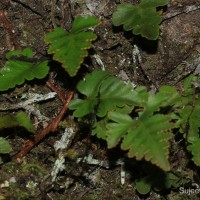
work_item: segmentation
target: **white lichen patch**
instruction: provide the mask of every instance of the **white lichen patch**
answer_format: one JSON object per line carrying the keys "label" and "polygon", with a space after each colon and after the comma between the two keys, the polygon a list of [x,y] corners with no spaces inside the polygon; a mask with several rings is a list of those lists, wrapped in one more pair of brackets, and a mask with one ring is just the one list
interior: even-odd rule
{"label": "white lichen patch", "polygon": [[54,182],[56,180],[58,173],[64,170],[65,170],[65,159],[64,155],[62,151],[63,150],[67,149],[69,146],[70,145],[75,133],[74,129],[71,126],[70,128],[66,128],[65,131],[62,136],[60,140],[55,142],[54,147],[55,151],[58,152],[59,150],[58,156],[54,164],[51,174],[52,178],[52,182]]}

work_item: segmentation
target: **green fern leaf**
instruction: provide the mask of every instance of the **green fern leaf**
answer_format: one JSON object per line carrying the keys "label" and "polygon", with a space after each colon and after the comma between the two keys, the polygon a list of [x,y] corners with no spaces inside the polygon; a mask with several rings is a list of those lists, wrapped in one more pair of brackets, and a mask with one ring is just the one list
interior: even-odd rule
{"label": "green fern leaf", "polygon": [[199,155],[200,149],[200,141],[199,132],[200,124],[198,118],[199,120],[200,106],[200,99],[195,100],[194,96],[190,95],[190,93],[193,93],[191,89],[193,89],[191,87],[187,87],[187,89],[183,92],[187,92],[185,93],[188,94],[187,98],[185,97],[183,98],[188,100],[184,102],[189,103],[193,102],[194,105],[187,105],[187,104],[182,107],[179,108],[174,115],[173,119],[176,120],[176,127],[179,128],[179,132],[184,134],[184,136],[186,139],[188,143],[187,149],[191,152],[192,156],[193,156],[192,159],[197,166],[200,166],[200,153]]}
{"label": "green fern leaf", "polygon": [[193,157],[192,158],[193,162],[198,166],[200,166],[200,138],[196,138],[196,141],[195,141],[189,145],[188,144],[187,149],[191,152]]}
{"label": "green fern leaf", "polygon": [[[99,138],[106,140],[107,134],[107,129],[106,127],[109,122],[109,119],[107,115],[100,120],[96,121],[94,125],[93,124],[92,135],[95,135]],[[133,108],[134,107],[130,106],[127,105],[123,107],[117,107],[115,110],[115,112],[119,112],[121,113],[128,114],[132,112]]]}
{"label": "green fern leaf", "polygon": [[[33,63],[30,58],[33,58],[33,54],[31,48],[27,48],[21,51],[19,50],[8,52],[6,56],[8,60],[5,65],[0,71],[0,91],[4,91],[10,89],[8,88],[13,88],[17,85],[21,85],[22,84],[27,80],[31,80],[35,78],[41,79],[45,77],[48,73],[49,69],[47,61]],[[17,56],[19,56],[19,59],[21,55],[25,60],[23,62],[22,60],[18,60]],[[25,61],[26,60],[31,60],[29,61]]]}
{"label": "green fern leaf", "polygon": [[156,98],[161,100],[159,100],[160,102],[160,106],[163,107],[172,106],[176,106],[174,107],[180,106],[181,99],[181,95],[178,92],[176,88],[172,86],[164,85],[159,88],[159,92],[156,94]]}
{"label": "green fern leaf", "polygon": [[27,116],[26,113],[22,112],[20,112],[15,115],[7,115],[0,117],[0,129],[3,128],[9,128],[17,126],[19,126],[23,127],[28,131],[32,133],[36,132],[35,131],[35,130],[31,121]]}
{"label": "green fern leaf", "polygon": [[193,82],[198,80],[198,77],[194,76],[195,75],[191,75],[184,80],[182,96],[183,94],[184,96],[180,98],[180,100],[182,104],[179,104],[183,106],[181,106],[177,109],[173,119],[176,120],[176,125],[179,129],[180,133],[183,133],[188,143],[187,149],[190,151],[193,157],[192,158],[193,162],[198,166],[200,166],[200,153],[199,155],[200,149],[200,139],[199,135],[200,125],[199,121],[200,105],[200,101],[198,92],[194,91],[196,90],[193,86]]}
{"label": "green fern leaf", "polygon": [[193,75],[188,76],[185,80],[184,79],[183,88],[184,96],[189,96],[193,94],[194,88],[192,82],[197,80],[197,77]]}
{"label": "green fern leaf", "polygon": [[[0,138],[0,154],[6,154],[11,152],[12,150],[12,149],[8,141],[5,139],[1,137]],[[1,164],[1,159],[0,162]]]}
{"label": "green fern leaf", "polygon": [[147,178],[141,178],[143,179],[136,180],[135,183],[136,190],[141,194],[144,195],[148,194],[151,190],[151,185],[148,181],[148,180],[145,179]]}
{"label": "green fern leaf", "polygon": [[[187,149],[192,153],[193,157],[192,159],[197,166],[200,166],[200,153],[199,155],[200,149],[200,139],[199,135],[200,125],[198,118],[199,120],[200,106],[200,99],[198,99],[195,103],[195,107],[193,108],[191,113],[188,119],[188,131],[187,140],[189,143]],[[186,124],[187,126],[187,123]]]}
{"label": "green fern leaf", "polygon": [[72,33],[76,33],[86,30],[88,28],[94,27],[95,26],[99,24],[100,23],[99,19],[94,16],[87,15],[85,16],[77,16],[74,21],[72,25],[71,33],[72,31]]}
{"label": "green fern leaf", "polygon": [[129,115],[113,112],[108,117],[114,122],[107,125],[108,132],[107,130],[107,137],[106,139],[108,143],[108,147],[111,148],[115,146],[122,140],[121,148],[129,151],[128,154],[129,157],[135,157],[139,160],[144,159],[151,162],[164,170],[169,170],[170,166],[168,160],[169,149],[168,151],[170,145],[168,140],[172,137],[170,130],[173,126],[173,124],[169,123],[169,118],[163,115],[158,114],[142,120],[139,117],[137,120],[133,120]]}
{"label": "green fern leaf", "polygon": [[106,127],[109,119],[106,117],[101,120],[97,122],[93,125],[92,134],[93,135],[94,135],[101,139],[106,140],[107,134],[107,129]]}
{"label": "green fern leaf", "polygon": [[193,108],[191,105],[186,105],[183,109],[182,107],[178,109],[181,109],[177,111],[179,112],[175,114],[174,118],[176,121],[176,125],[179,129],[179,132],[182,133],[186,133],[187,126],[186,128],[187,124],[188,126],[188,121],[192,112]]}
{"label": "green fern leaf", "polygon": [[6,53],[6,57],[8,60],[13,58],[13,56],[24,56],[28,58],[33,58],[33,53],[31,48],[26,48],[22,50],[18,50],[10,51]]}
{"label": "green fern leaf", "polygon": [[166,0],[155,0],[151,1],[147,0],[142,0],[140,4],[136,5],[134,5],[127,3],[119,4],[117,7],[117,11],[113,13],[112,19],[113,25],[118,26],[123,25],[124,31],[128,31],[132,30],[133,34],[137,35],[141,34],[144,37],[151,40],[155,40],[158,39],[159,35],[159,24],[161,23],[161,19],[160,14],[156,11],[156,7],[167,5],[166,4],[170,1]]}
{"label": "green fern leaf", "polygon": [[100,88],[99,93],[100,93],[99,100],[98,110],[97,115],[100,117],[104,117],[107,113],[109,111],[115,110],[119,107],[123,108],[123,107],[127,105],[134,106],[138,105],[137,106],[141,104],[139,96],[137,91],[134,91],[131,85],[127,84],[120,80],[115,77],[109,77],[105,79],[104,79]]}
{"label": "green fern leaf", "polygon": [[106,127],[107,128],[107,132],[106,133],[107,137],[106,139],[108,144],[108,148],[112,148],[118,145],[118,144],[127,133],[130,128],[131,130],[131,126],[132,128],[134,122],[130,116],[126,114],[118,112],[110,112],[107,117],[115,123],[108,123]]}
{"label": "green fern leaf", "polygon": [[110,111],[119,107],[123,107],[126,105],[139,105],[141,98],[139,98],[138,92],[134,92],[131,85],[127,85],[122,81],[121,81],[115,77],[111,77],[107,72],[103,71],[97,71],[99,72],[94,72],[86,76],[84,80],[79,83],[77,87],[78,91],[88,97],[83,100],[79,99],[75,100],[70,103],[69,108],[75,110],[73,114],[76,117],[82,117],[90,113],[96,112],[98,117],[103,117]]}
{"label": "green fern leaf", "polygon": [[[187,133],[188,131],[191,132],[191,127],[195,127],[196,130],[192,132],[196,132],[198,131],[198,116],[194,117],[194,113],[198,113],[198,110],[197,112],[194,110],[198,109],[197,110],[199,109],[197,105],[198,105],[199,100],[196,100],[200,97],[197,95],[193,95],[196,93],[195,90],[195,89],[192,83],[197,80],[197,77],[193,75],[189,75],[184,81],[183,86],[183,90],[181,93],[181,95],[178,102],[176,102],[176,106],[177,108],[175,112],[173,114],[173,118],[176,122],[176,125],[179,129],[180,133]],[[194,125],[190,123],[197,123],[197,124]],[[191,101],[192,103],[194,105],[191,105]],[[187,131],[188,127],[190,129]],[[197,136],[196,134],[195,138]]]}
{"label": "green fern leaf", "polygon": [[150,0],[152,1],[146,0],[142,0],[140,4],[141,7],[149,8],[147,7],[151,8],[155,8],[160,6],[164,6],[168,4],[169,2],[169,0]]}
{"label": "green fern leaf", "polygon": [[104,79],[109,76],[109,73],[105,71],[96,71],[92,73],[87,75],[86,75],[85,79],[79,82],[77,86],[77,90],[81,93],[85,95],[87,98],[84,100],[80,99],[72,100],[69,105],[69,109],[75,110],[73,114],[74,117],[82,117],[86,115],[94,112],[94,110],[98,103],[98,99],[99,89]]}
{"label": "green fern leaf", "polygon": [[86,32],[85,29],[98,25],[100,21],[95,17],[93,16],[79,16],[77,17],[76,17],[73,23],[71,32],[68,32],[61,28],[55,28],[53,32],[46,34],[45,38],[45,42],[50,45],[48,52],[50,54],[54,54],[53,59],[61,63],[62,63],[62,67],[68,72],[70,76],[75,76],[80,66],[84,59],[88,54],[88,53],[87,49],[91,48],[91,41],[95,40],[97,36],[93,33],[89,31]]}
{"label": "green fern leaf", "polygon": [[144,108],[139,114],[141,118],[147,118],[153,114],[154,112],[158,112],[159,111],[161,107],[177,106],[179,103],[181,97],[179,93],[177,91],[175,87],[169,86],[161,86],[159,89],[158,93],[154,94],[153,93],[149,93],[146,99],[146,101],[144,101],[142,105]]}
{"label": "green fern leaf", "polygon": [[199,136],[200,120],[197,119],[199,119],[200,107],[200,99],[196,100],[195,104],[189,117],[188,120],[189,129],[187,138],[188,142],[192,143],[196,141]]}

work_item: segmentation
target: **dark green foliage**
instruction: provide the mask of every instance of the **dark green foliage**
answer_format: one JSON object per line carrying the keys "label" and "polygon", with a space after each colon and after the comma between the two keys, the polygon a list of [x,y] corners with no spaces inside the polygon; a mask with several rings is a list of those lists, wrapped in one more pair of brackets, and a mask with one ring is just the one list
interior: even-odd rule
{"label": "dark green foliage", "polygon": [[[15,115],[9,114],[11,115],[7,115],[0,117],[0,129],[6,128],[10,128],[18,126],[23,127],[28,131],[34,133],[35,131],[35,130],[31,121],[24,112],[20,112]],[[0,137],[0,154],[7,154],[11,152],[12,150],[12,149],[8,141],[4,138]],[[2,162],[1,159],[1,155],[0,158],[0,163]]]}
{"label": "dark green foliage", "polygon": [[123,25],[124,31],[128,31],[132,30],[132,33],[136,35],[140,35],[150,40],[154,40],[158,39],[159,35],[159,25],[161,22],[160,12],[156,12],[156,7],[167,5],[169,1],[167,0],[152,0],[154,1],[146,0],[142,0],[140,4],[136,5],[134,5],[127,3],[119,4],[117,7],[117,11],[113,13],[112,20],[114,25],[117,26]]}
{"label": "dark green foliage", "polygon": [[[21,85],[22,84],[27,80],[32,80],[36,78],[41,79],[45,77],[48,73],[49,69],[47,60],[42,62],[38,61],[35,64],[32,60],[33,56],[33,52],[30,48],[26,48],[23,50],[17,50],[9,52],[5,55],[8,60],[5,65],[0,71],[0,91],[4,91],[10,89],[8,88],[13,88],[17,85]],[[21,61],[20,59],[21,56]]]}
{"label": "dark green foliage", "polygon": [[[139,160],[144,159],[158,166],[166,171],[170,170],[170,166],[168,161],[170,144],[168,139],[172,138],[172,129],[179,127],[182,132],[187,123],[189,123],[189,130],[187,139],[189,143],[188,149],[192,152],[194,162],[199,166],[199,157],[197,153],[199,145],[199,138],[198,134],[199,128],[199,124],[197,120],[197,113],[199,113],[199,94],[195,94],[197,99],[196,101],[193,95],[195,91],[192,85],[192,81],[196,78],[194,76],[190,76],[185,82],[185,93],[183,96],[177,92],[176,88],[171,86],[162,86],[156,94],[149,93],[145,87],[137,87],[134,91],[130,85],[126,84],[104,71],[98,71],[87,75],[83,81],[80,81],[77,87],[78,91],[86,96],[85,99],[76,99],[71,102],[69,108],[74,110],[74,116],[80,118],[92,113],[96,115],[93,126],[92,134],[107,141],[108,148],[112,148],[120,144],[123,150],[128,150],[128,157],[134,157]],[[194,100],[194,106],[190,105],[191,100]],[[135,118],[131,117],[130,113],[134,114]],[[163,114],[162,110],[166,110]]]}
{"label": "dark green foliage", "polygon": [[[92,116],[91,130],[91,134],[106,141],[109,148],[113,148],[119,145],[121,149],[127,151],[129,157],[133,157],[139,160],[149,161],[155,170],[148,168],[149,164],[145,163],[146,168],[145,175],[138,178],[135,183],[137,191],[141,194],[148,194],[152,189],[155,191],[160,191],[178,187],[183,184],[188,183],[188,179],[176,175],[170,172],[165,172],[170,170],[170,164],[168,160],[170,147],[170,140],[175,134],[174,130],[179,130],[186,145],[186,149],[191,153],[192,159],[197,166],[200,166],[200,144],[199,131],[200,125],[199,121],[200,105],[199,90],[193,86],[194,82],[199,84],[199,77],[193,76],[192,75],[186,78],[183,85],[183,91],[178,92],[176,88],[171,86],[161,86],[156,94],[147,91],[146,87],[140,86],[134,89],[129,85],[111,75],[106,71],[93,71],[77,84],[77,90],[83,98],[77,98],[70,102],[69,109],[74,110],[73,116],[83,120]],[[45,40],[49,45],[48,53],[53,55],[53,60],[59,61],[70,76],[75,76],[84,60],[84,57],[88,55],[87,49],[92,47],[91,41],[93,41],[96,37],[95,33],[86,29],[96,26],[100,21],[94,16],[77,16],[74,21],[70,32],[57,28],[45,36]],[[133,34],[141,34],[142,36],[152,40],[158,39],[159,33],[159,25],[161,21],[160,13],[156,12],[156,7],[166,5],[169,0],[142,0],[140,4],[136,5],[126,4],[120,4],[113,16],[113,22],[115,26],[123,25],[125,30],[132,30]],[[32,50],[28,48],[21,51],[13,51],[6,54],[7,62],[0,72],[0,91],[4,91],[22,84],[27,80],[31,80],[35,78],[44,78],[48,73],[49,69],[47,61],[41,62],[34,60]],[[30,132],[34,132],[33,126],[25,113],[21,112],[15,115],[7,115],[0,118],[0,128],[5,128],[19,126],[23,127]],[[0,137],[0,154],[10,153],[12,149],[6,139]],[[164,179],[161,179],[161,173]]]}
{"label": "dark green foliage", "polygon": [[97,112],[97,116],[102,117],[106,115],[108,111],[115,109],[117,107],[122,107],[126,105],[132,104],[136,101],[134,100],[135,94],[131,92],[132,88],[130,85],[126,85],[115,77],[109,76],[108,72],[104,71],[96,71],[98,72],[93,72],[93,73],[86,76],[85,79],[78,84],[77,88],[79,92],[87,96],[87,98],[83,100],[79,99],[75,100],[70,103],[70,108],[75,110],[74,115],[76,117],[82,117],[88,114],[93,112],[96,107],[98,106]]}
{"label": "dark green foliage", "polygon": [[31,121],[27,116],[26,113],[22,112],[20,112],[15,115],[10,115],[12,114],[3,116],[0,119],[0,129],[3,128],[9,128],[17,126],[19,126],[23,127],[28,131],[32,133],[34,133],[35,130]]}
{"label": "dark green foliage", "polygon": [[[5,154],[10,153],[12,149],[7,140],[1,137],[0,138],[0,154]],[[1,162],[1,156],[0,158],[0,164]]]}
{"label": "dark green foliage", "polygon": [[70,76],[74,76],[76,75],[79,68],[84,59],[88,54],[87,49],[91,48],[92,45],[91,42],[96,39],[96,35],[92,32],[90,31],[86,31],[87,28],[93,27],[99,24],[100,22],[96,17],[87,15],[89,16],[77,16],[73,22],[71,32],[68,32],[61,28],[57,28],[52,31],[45,36],[45,40],[47,44],[50,44],[48,51],[49,54],[53,54],[53,59],[61,63],[64,68],[69,74]]}

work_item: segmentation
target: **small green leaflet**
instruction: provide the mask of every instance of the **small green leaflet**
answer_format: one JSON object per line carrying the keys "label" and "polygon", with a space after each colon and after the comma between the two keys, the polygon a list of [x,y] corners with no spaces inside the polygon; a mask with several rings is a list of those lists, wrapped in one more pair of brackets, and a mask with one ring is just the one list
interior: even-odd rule
{"label": "small green leaflet", "polygon": [[[33,58],[33,53],[31,49],[30,48],[26,48],[23,50],[18,50],[9,52],[5,55],[8,60],[5,64],[5,65],[0,71],[0,91],[5,91],[11,88],[13,88],[17,85],[21,85],[22,84],[27,80],[32,80],[35,78],[41,79],[45,77],[48,73],[49,69],[47,61],[39,62],[41,61],[34,63],[28,60],[32,60],[30,59]],[[20,56],[22,56],[24,60],[20,60]],[[19,60],[15,57],[19,56]],[[26,59],[26,57],[27,58],[27,62]]]}
{"label": "small green leaflet", "polygon": [[[1,137],[0,138],[0,154],[6,154],[11,152],[12,150],[12,149],[8,141],[5,139]],[[1,164],[1,160],[0,162]]]}
{"label": "small green leaflet", "polygon": [[144,195],[148,194],[151,190],[151,185],[148,181],[148,179],[147,181],[144,177],[143,179],[137,180],[135,182],[136,189],[140,194]]}
{"label": "small green leaflet", "polygon": [[144,109],[142,112],[138,112],[142,120],[142,118],[147,118],[153,114],[154,112],[158,112],[162,106],[163,107],[178,105],[181,98],[180,94],[177,91],[175,87],[171,86],[161,86],[159,89],[158,93],[154,94],[155,93],[149,93],[146,99],[145,97],[145,100],[147,100],[143,102],[142,107],[144,107]]}
{"label": "small green leaflet", "polygon": [[[108,112],[108,114],[103,118],[99,120],[93,125],[92,132],[92,133],[90,134],[95,135],[99,138],[106,140],[107,136],[107,129],[106,127],[109,122],[109,118],[108,117],[110,112]],[[116,112],[127,114],[131,113],[133,109],[133,106],[129,106],[128,105],[121,107],[117,107],[115,110]],[[119,141],[120,140],[116,141],[119,142]],[[120,136],[119,137],[120,139]]]}
{"label": "small green leaflet", "polygon": [[71,32],[67,32],[67,31],[61,28],[56,28],[45,36],[45,42],[50,45],[49,46],[48,52],[49,54],[53,54],[53,59],[61,63],[62,63],[62,67],[68,72],[70,76],[75,76],[81,64],[84,60],[84,59],[88,54],[87,48],[88,49],[92,47],[92,46],[91,42],[96,39],[96,35],[93,32],[89,31],[84,31],[87,29],[95,26],[99,24],[100,22],[95,16],[91,16],[89,15],[87,16],[77,16],[73,22]]}
{"label": "small green leaflet", "polygon": [[11,115],[7,115],[0,117],[0,129],[3,128],[9,128],[17,126],[19,126],[23,127],[28,131],[32,133],[36,132],[35,131],[35,130],[31,121],[27,116],[26,113],[22,112],[20,112],[15,115],[9,114]]}
{"label": "small green leaflet", "polygon": [[139,105],[139,102],[136,100],[138,96],[137,92],[134,92],[132,87],[130,84],[126,84],[121,80],[113,76],[112,76],[103,80],[103,81],[99,90],[100,95],[99,98],[99,103],[97,115],[100,117],[104,117],[107,113],[109,111],[115,110],[119,107],[123,107],[127,105],[136,106],[134,105]]}
{"label": "small green leaflet", "polygon": [[161,19],[160,14],[156,11],[156,7],[167,5],[168,1],[170,0],[141,0],[141,4],[134,5],[127,3],[119,4],[117,7],[117,11],[113,13],[112,19],[113,25],[118,26],[123,25],[124,31],[128,31],[132,30],[132,33],[136,35],[140,35],[150,40],[154,40],[158,39],[159,35],[159,24],[161,23]]}
{"label": "small green leaflet", "polygon": [[28,58],[33,58],[33,53],[31,48],[26,48],[22,50],[16,50],[10,51],[6,53],[6,57],[9,61],[10,58],[11,60],[13,56],[24,56]]}
{"label": "small green leaflet", "polygon": [[79,82],[77,86],[77,90],[81,93],[85,95],[87,98],[83,100],[81,99],[72,100],[69,105],[69,109],[74,110],[75,110],[73,114],[74,117],[82,117],[94,112],[94,110],[98,103],[98,97],[99,89],[104,79],[109,76],[109,73],[105,71],[95,71],[90,74],[86,75],[85,79]]}

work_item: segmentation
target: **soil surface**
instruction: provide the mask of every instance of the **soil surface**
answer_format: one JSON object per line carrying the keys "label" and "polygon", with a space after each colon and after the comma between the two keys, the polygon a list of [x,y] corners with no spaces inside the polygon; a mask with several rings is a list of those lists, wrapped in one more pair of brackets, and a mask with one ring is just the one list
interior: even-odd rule
{"label": "soil surface", "polygon": [[[102,22],[94,31],[97,36],[97,40],[93,42],[93,47],[90,51],[90,56],[85,61],[83,68],[85,73],[95,70],[106,69],[123,80],[130,82],[135,86],[144,85],[151,89],[155,89],[166,84],[181,87],[181,81],[190,74],[194,73],[196,66],[200,64],[200,0],[171,0],[164,10],[159,40],[155,41],[149,41],[139,36],[135,36],[130,32],[123,31],[122,27],[114,27],[111,20],[112,14],[116,9],[117,4],[124,2],[138,4],[138,0],[84,0],[0,0],[0,67],[6,63],[5,53],[11,50],[31,47],[38,59],[49,59],[47,52],[47,46],[44,42],[44,35],[56,27],[61,27],[69,31],[74,17],[78,15],[88,14],[97,16]],[[1,130],[0,136],[7,137],[13,148],[11,155],[3,157],[4,163],[0,169],[0,199],[40,199],[59,200],[63,199],[90,200],[101,200],[172,199],[199,199],[197,194],[191,196],[180,194],[177,189],[158,193],[154,191],[145,196],[138,193],[135,188],[134,181],[138,175],[140,165],[133,159],[123,159],[125,154],[118,149],[107,150],[105,143],[90,135],[89,127],[77,127],[77,122],[66,115],[67,120],[77,133],[73,137],[70,147],[65,150],[65,169],[53,179],[52,172],[59,154],[55,150],[54,145],[62,136],[66,124],[60,125],[57,131],[47,136],[24,157],[19,163],[12,158],[23,146],[25,141],[34,136],[19,128]],[[10,107],[30,98],[30,94],[46,94],[53,91],[45,84],[46,80],[41,81],[33,81],[15,89],[0,93],[0,116],[10,113],[14,113],[25,108],[1,109],[1,108]],[[48,122],[56,116],[62,107],[62,102],[56,97],[34,104],[35,109],[41,113],[40,118],[29,111],[30,117],[38,131],[47,126]],[[195,167],[187,169],[187,157],[179,142],[173,140],[172,147],[174,155],[170,160],[173,170],[182,169],[196,184],[200,180]],[[67,83],[62,75],[62,70],[54,67],[50,74],[55,78],[57,87],[62,91],[66,91]],[[9,27],[5,27],[5,22],[2,18],[2,13],[4,13],[13,33],[9,33]],[[94,161],[111,162],[110,166],[90,163]],[[123,178],[120,172],[125,172],[125,184]]]}

